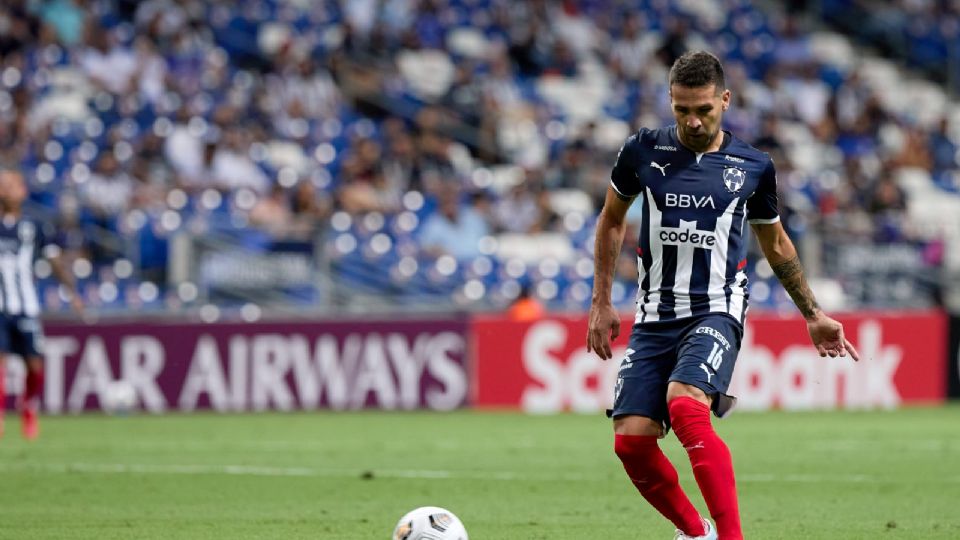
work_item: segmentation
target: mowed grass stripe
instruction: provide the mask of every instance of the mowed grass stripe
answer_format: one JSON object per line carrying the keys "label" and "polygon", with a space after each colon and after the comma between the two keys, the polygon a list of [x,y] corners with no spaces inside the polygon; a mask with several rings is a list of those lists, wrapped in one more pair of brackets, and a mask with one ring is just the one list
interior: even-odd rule
{"label": "mowed grass stripe", "polygon": [[[562,474],[556,475],[522,473],[513,471],[401,470],[318,469],[308,468],[291,468],[237,465],[157,465],[138,463],[95,463],[73,462],[69,463],[17,464],[0,464],[0,472],[36,472],[52,474],[71,474],[76,473],[99,474],[217,475],[231,475],[250,476],[359,478],[372,481],[375,477],[399,479],[434,479],[467,480],[595,482],[610,482],[609,475]],[[815,475],[763,473],[740,475],[736,479],[741,483],[764,483],[769,482],[792,483],[887,483],[908,482],[903,479],[864,475]],[[921,481],[934,484],[949,484],[960,483],[960,476],[922,479]]]}

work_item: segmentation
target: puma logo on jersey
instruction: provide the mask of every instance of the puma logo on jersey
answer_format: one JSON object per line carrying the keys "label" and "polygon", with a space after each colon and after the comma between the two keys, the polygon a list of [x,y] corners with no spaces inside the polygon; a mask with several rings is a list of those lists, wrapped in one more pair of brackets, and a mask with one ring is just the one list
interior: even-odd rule
{"label": "puma logo on jersey", "polygon": [[659,169],[663,176],[667,175],[666,174],[665,171],[666,171],[666,167],[670,166],[670,163],[664,164],[666,165],[661,165],[656,162],[651,162],[650,166]]}
{"label": "puma logo on jersey", "polygon": [[707,383],[711,385],[711,379],[713,375],[713,374],[710,370],[706,365],[707,364],[700,364],[700,368],[706,373],[707,377]]}

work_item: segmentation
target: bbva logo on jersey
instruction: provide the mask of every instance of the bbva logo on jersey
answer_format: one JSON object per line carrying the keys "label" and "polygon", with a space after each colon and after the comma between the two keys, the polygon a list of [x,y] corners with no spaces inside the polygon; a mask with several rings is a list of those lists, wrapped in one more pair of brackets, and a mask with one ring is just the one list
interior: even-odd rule
{"label": "bbva logo on jersey", "polygon": [[665,195],[665,204],[667,207],[696,208],[704,208],[708,206],[711,208],[716,209],[712,195],[702,196],[687,194],[676,194],[667,192]]}
{"label": "bbva logo on jersey", "polygon": [[743,186],[746,180],[746,174],[744,170],[733,167],[725,167],[723,173],[723,180],[725,185],[729,192],[734,193],[738,192]]}

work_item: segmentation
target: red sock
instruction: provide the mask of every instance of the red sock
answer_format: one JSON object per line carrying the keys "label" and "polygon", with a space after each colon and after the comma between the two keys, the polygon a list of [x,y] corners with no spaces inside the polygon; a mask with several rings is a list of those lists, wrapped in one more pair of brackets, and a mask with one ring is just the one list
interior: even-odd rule
{"label": "red sock", "polygon": [[44,374],[42,370],[32,370],[28,369],[26,377],[24,396],[24,407],[29,408],[34,411],[38,410],[40,399],[40,395],[43,388]]}
{"label": "red sock", "polygon": [[707,405],[689,397],[681,397],[672,400],[668,406],[672,426],[678,438],[686,449],[693,468],[693,472],[712,517],[716,523],[719,537],[725,540],[739,540],[743,538],[738,508],[735,480],[731,455],[727,446],[713,430],[710,419],[710,410]]}
{"label": "red sock", "polygon": [[638,436],[615,434],[615,452],[621,460],[628,475],[642,496],[659,512],[687,535],[698,536],[705,534],[703,523],[698,512],[679,485],[677,471],[659,448],[656,436]]}
{"label": "red sock", "polygon": [[0,363],[0,416],[2,416],[6,409],[6,368],[5,363]]}

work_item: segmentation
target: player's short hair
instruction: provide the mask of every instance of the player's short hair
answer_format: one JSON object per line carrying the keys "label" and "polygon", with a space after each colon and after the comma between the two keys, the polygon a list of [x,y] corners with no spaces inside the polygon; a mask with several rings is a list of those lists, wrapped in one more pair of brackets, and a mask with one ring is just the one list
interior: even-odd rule
{"label": "player's short hair", "polygon": [[686,52],[675,61],[669,72],[669,86],[677,85],[689,88],[695,88],[707,86],[714,84],[717,93],[721,92],[726,88],[723,68],[721,62],[714,54],[702,50]]}

